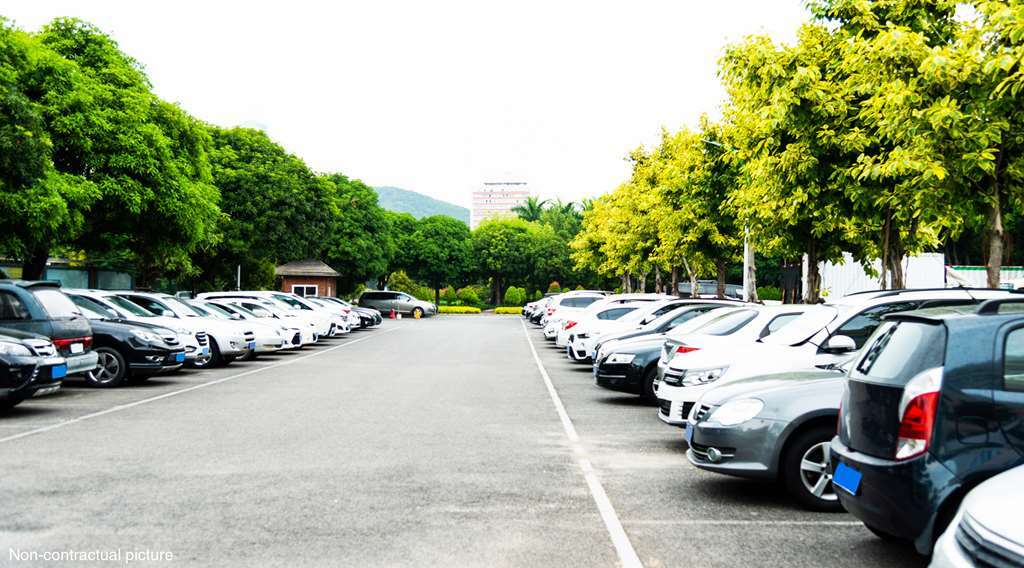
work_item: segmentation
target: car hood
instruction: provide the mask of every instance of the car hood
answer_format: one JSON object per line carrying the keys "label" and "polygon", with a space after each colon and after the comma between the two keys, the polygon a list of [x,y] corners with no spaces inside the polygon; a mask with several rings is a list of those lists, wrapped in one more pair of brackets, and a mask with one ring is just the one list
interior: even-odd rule
{"label": "car hood", "polygon": [[651,351],[660,351],[664,343],[664,339],[661,337],[652,338],[647,336],[617,342],[612,348],[612,352],[623,353],[637,353]]}
{"label": "car hood", "polygon": [[1024,545],[1024,523],[1020,523],[1019,512],[1024,506],[1024,491],[1019,490],[1024,480],[1024,466],[1019,466],[991,478],[976,487],[967,495],[962,508],[965,514],[970,516],[972,521],[984,528],[999,535],[1012,542]]}
{"label": "car hood", "polygon": [[810,368],[801,370],[755,376],[736,380],[715,387],[704,394],[701,400],[702,404],[717,405],[738,396],[759,398],[776,397],[799,397],[804,391],[820,389],[834,389],[836,393],[836,401],[841,396],[845,383],[842,379],[842,372]]}
{"label": "car hood", "polygon": [[137,329],[156,332],[157,333],[176,333],[173,328],[169,328],[164,326],[123,319],[90,319],[90,324],[95,332],[109,334],[120,331],[126,331],[130,332],[133,329]]}

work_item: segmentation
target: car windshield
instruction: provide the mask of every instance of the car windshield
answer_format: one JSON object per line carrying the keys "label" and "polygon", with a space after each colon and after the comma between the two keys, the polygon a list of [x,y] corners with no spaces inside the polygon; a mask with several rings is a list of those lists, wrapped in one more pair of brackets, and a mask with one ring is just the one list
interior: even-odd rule
{"label": "car windshield", "polygon": [[739,310],[735,308],[721,308],[698,316],[678,326],[668,333],[667,337],[671,339],[678,339],[685,335],[697,333],[703,333],[703,328],[718,320],[725,315]]}
{"label": "car windshield", "polygon": [[273,315],[268,312],[264,309],[264,315],[259,315],[253,310],[247,308],[238,304],[229,304],[230,310],[231,310],[241,314],[244,316],[257,317],[255,318],[266,317],[270,317]]}
{"label": "car windshield", "polygon": [[103,318],[117,318],[121,316],[119,312],[113,308],[101,302],[94,299],[72,294],[68,294],[71,299],[87,317],[91,317],[84,311],[87,310],[103,314]]}
{"label": "car windshield", "polygon": [[112,295],[103,297],[104,301],[132,315],[140,317],[157,317],[155,314],[123,297]]}
{"label": "car windshield", "polygon": [[757,310],[751,309],[742,309],[723,315],[721,315],[706,325],[701,327],[699,333],[703,335],[724,336],[733,334],[752,321],[757,315]]}
{"label": "car windshield", "polygon": [[188,317],[203,317],[204,315],[198,310],[176,298],[167,296],[169,297],[161,297],[160,301],[170,307],[175,313]]}
{"label": "car windshield", "polygon": [[85,317],[91,320],[103,320],[110,319],[110,315],[102,313],[88,306],[76,303],[79,310]]}
{"label": "car windshield", "polygon": [[[644,325],[644,329],[654,329],[659,328],[669,322],[689,312],[697,310],[698,308],[691,306],[682,306],[665,313]],[[695,318],[699,316],[699,314],[695,314],[690,317]],[[690,322],[685,322],[683,325]]]}
{"label": "car windshield", "polygon": [[66,295],[58,289],[54,288],[40,288],[32,290],[34,294],[51,318],[71,318],[78,317],[82,315],[75,303]]}
{"label": "car windshield", "polygon": [[836,319],[838,311],[835,307],[828,305],[822,305],[808,311],[798,317],[779,330],[763,338],[762,343],[784,346],[794,346],[808,340]]}
{"label": "car windshield", "polygon": [[311,308],[307,305],[296,298],[282,294],[274,294],[272,298],[287,305],[290,309],[303,310],[311,310]]}

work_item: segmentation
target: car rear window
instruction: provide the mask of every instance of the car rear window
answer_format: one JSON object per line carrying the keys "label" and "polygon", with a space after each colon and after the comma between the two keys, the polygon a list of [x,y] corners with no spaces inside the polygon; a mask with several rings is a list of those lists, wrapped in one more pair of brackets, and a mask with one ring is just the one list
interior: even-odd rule
{"label": "car rear window", "polygon": [[849,373],[852,378],[866,379],[871,382],[896,385],[902,385],[921,372],[928,369],[943,366],[945,352],[946,334],[944,325],[902,320],[884,321],[868,341],[863,355]]}
{"label": "car rear window", "polygon": [[601,298],[597,297],[573,297],[564,299],[560,302],[560,306],[572,308],[584,308],[589,306]]}
{"label": "car rear window", "polygon": [[33,289],[33,294],[43,306],[46,312],[53,318],[61,318],[80,317],[81,313],[78,308],[70,298],[58,289],[52,288]]}

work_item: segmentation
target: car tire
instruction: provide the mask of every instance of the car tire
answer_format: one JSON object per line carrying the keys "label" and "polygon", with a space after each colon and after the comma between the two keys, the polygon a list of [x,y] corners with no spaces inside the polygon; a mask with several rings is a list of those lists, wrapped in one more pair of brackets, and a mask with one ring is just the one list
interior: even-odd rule
{"label": "car tire", "polygon": [[828,469],[829,461],[829,445],[835,434],[834,428],[822,426],[796,433],[795,437],[788,442],[784,451],[780,471],[783,482],[789,492],[803,508],[823,512],[842,512],[843,508],[835,492]]}
{"label": "car tire", "polygon": [[201,369],[205,369],[220,366],[224,361],[216,341],[212,336],[208,336],[210,354],[209,352],[209,357],[204,363],[197,360],[193,363],[193,367]]}
{"label": "car tire", "polygon": [[26,399],[19,397],[15,398],[8,398],[0,401],[0,411],[12,409],[18,405]]}
{"label": "car tire", "polygon": [[109,347],[99,347],[94,349],[98,357],[97,368],[84,374],[87,384],[92,387],[103,388],[112,388],[122,386],[129,374],[127,361],[117,350]]}
{"label": "car tire", "polygon": [[646,402],[652,404],[657,404],[657,398],[655,388],[655,383],[657,380],[657,367],[652,365],[644,374],[641,383],[641,398]]}
{"label": "car tire", "polygon": [[412,314],[414,318],[414,319],[418,319],[422,318],[425,312],[422,308],[417,307],[412,310]]}

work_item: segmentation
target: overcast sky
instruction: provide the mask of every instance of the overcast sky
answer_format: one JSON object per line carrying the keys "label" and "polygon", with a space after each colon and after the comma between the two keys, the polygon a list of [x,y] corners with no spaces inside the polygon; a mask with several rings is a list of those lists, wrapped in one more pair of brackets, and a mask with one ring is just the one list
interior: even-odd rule
{"label": "overcast sky", "polygon": [[263,128],[278,142],[319,171],[339,171],[373,185],[394,185],[467,206],[470,191],[483,181],[526,180],[535,194],[572,200],[609,191],[629,173],[623,158],[635,146],[656,142],[660,128],[695,124],[701,113],[717,114],[723,94],[716,76],[716,62],[726,44],[755,32],[789,42],[806,16],[801,0],[531,1],[506,2],[384,1],[306,2],[48,0],[5,0],[0,13],[32,31],[56,16],[75,16],[88,20],[113,36],[124,50],[144,64],[158,94],[204,120],[223,126],[243,125]]}

